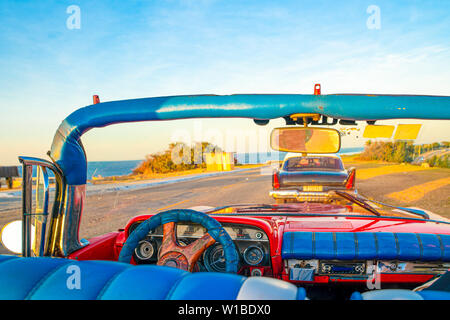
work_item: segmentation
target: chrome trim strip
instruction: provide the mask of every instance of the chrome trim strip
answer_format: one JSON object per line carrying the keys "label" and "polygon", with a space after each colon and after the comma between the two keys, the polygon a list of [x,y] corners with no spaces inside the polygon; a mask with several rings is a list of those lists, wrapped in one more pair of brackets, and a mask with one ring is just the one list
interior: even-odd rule
{"label": "chrome trim strip", "polygon": [[276,199],[282,199],[303,198],[329,198],[330,196],[328,193],[324,192],[301,192],[297,190],[278,190],[276,191],[274,190],[269,192],[270,196]]}
{"label": "chrome trim strip", "polygon": [[23,162],[23,166],[22,197],[22,257],[31,257],[31,223],[30,216],[32,213],[32,166],[27,165],[26,162]]}
{"label": "chrome trim strip", "polygon": [[63,219],[61,227],[61,240],[60,244],[63,256],[67,256],[73,252],[87,245],[89,243],[81,243],[79,240],[79,229],[84,203],[86,192],[86,185],[68,185],[66,188],[66,192],[67,196],[62,210],[63,214]]}

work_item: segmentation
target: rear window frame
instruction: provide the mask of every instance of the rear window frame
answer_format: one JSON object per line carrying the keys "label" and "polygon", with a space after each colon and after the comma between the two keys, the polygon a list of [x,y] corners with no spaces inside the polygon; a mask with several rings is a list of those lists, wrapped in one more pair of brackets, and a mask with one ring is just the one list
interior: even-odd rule
{"label": "rear window frame", "polygon": [[[285,160],[283,164],[283,170],[286,171],[290,172],[301,171],[337,171],[335,172],[344,171],[344,166],[342,160],[339,158],[330,157],[322,156],[307,156],[305,157],[299,156],[297,157],[291,157]],[[296,159],[302,159],[300,158],[316,159],[314,158],[324,159],[324,158],[332,160],[339,164],[339,168],[320,167],[316,167],[294,168],[290,168],[288,167],[289,161]]]}

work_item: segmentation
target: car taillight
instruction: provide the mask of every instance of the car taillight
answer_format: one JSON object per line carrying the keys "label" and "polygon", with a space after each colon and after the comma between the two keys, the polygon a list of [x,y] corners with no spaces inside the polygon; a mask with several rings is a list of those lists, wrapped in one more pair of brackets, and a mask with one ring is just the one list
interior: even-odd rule
{"label": "car taillight", "polygon": [[279,173],[275,172],[273,174],[272,180],[272,184],[274,189],[279,189],[280,187],[279,181],[278,174]]}
{"label": "car taillight", "polygon": [[347,180],[345,187],[347,189],[354,189],[355,181],[355,175],[356,171],[354,171],[356,170],[352,171],[348,179]]}

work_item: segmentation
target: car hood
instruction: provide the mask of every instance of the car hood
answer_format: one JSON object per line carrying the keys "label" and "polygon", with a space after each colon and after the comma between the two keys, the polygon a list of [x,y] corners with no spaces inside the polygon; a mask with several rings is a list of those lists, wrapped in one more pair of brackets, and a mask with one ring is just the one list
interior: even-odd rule
{"label": "car hood", "polygon": [[[282,206],[274,205],[255,205],[239,205],[222,207],[209,210],[207,214],[216,215],[225,215],[237,221],[249,219],[253,220],[257,219],[270,223],[273,227],[278,224],[283,225],[284,232],[292,231],[333,232],[410,232],[417,233],[450,234],[450,221],[444,218],[437,220],[433,219],[439,216],[434,216],[430,220],[426,220],[418,216],[406,213],[399,210],[390,212],[382,211],[383,216],[377,216],[356,207],[332,204],[314,203],[296,203]],[[291,208],[296,208],[297,212],[279,210],[282,207]]]}
{"label": "car hood", "polygon": [[368,217],[364,219],[353,217],[339,217],[335,218],[327,217],[285,217],[285,223],[284,232],[292,231],[331,232],[386,232],[409,233],[450,234],[450,225],[446,223],[440,223],[432,222],[421,219],[395,219],[384,217]]}

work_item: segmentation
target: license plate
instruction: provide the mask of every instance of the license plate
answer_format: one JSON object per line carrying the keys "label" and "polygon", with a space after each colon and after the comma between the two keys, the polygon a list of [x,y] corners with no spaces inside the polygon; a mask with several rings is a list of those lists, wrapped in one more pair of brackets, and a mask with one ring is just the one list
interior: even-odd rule
{"label": "license plate", "polygon": [[323,191],[323,186],[319,185],[317,186],[303,186],[303,191],[314,192],[319,192]]}

